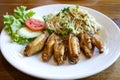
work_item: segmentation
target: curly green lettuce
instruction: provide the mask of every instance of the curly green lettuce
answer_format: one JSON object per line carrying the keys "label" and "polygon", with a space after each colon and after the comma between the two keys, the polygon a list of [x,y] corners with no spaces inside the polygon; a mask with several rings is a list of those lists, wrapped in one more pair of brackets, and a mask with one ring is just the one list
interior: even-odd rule
{"label": "curly green lettuce", "polygon": [[26,11],[26,7],[25,6],[21,6],[14,9],[14,14],[13,15],[9,15],[7,12],[3,17],[5,27],[4,28],[7,33],[11,36],[11,40],[12,42],[16,42],[20,44],[22,44],[30,42],[30,41],[34,39],[26,38],[21,36],[17,33],[20,28],[25,26],[25,20],[32,17],[35,13],[36,12],[34,12],[30,10],[31,11]]}

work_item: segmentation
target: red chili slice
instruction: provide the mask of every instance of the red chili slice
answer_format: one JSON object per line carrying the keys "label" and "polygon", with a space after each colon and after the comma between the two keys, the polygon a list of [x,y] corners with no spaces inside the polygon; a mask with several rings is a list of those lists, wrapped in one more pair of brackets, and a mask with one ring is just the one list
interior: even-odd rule
{"label": "red chili slice", "polygon": [[37,31],[42,30],[45,28],[45,23],[39,20],[30,18],[31,19],[26,19],[25,21],[25,25],[31,30]]}

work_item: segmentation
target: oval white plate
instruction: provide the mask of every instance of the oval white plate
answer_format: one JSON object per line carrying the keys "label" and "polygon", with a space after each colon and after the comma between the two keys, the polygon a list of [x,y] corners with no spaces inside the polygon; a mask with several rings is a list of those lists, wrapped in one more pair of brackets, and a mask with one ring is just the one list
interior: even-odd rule
{"label": "oval white plate", "polygon": [[[120,54],[120,30],[116,24],[109,18],[101,13],[92,9],[84,7],[81,6],[81,8],[86,10],[93,16],[94,16],[98,23],[102,25],[102,29],[101,32],[100,37],[104,44],[104,50],[105,50],[103,54],[98,54],[97,50],[91,59],[84,60],[80,60],[77,65],[65,65],[57,66],[46,63],[44,63],[38,59],[37,55],[36,55],[29,57],[24,57],[22,54],[23,48],[24,50],[24,45],[19,45],[15,43],[11,43],[10,41],[10,37],[6,34],[4,30],[2,30],[1,34],[1,38],[0,42],[1,48],[2,53],[6,60],[16,68],[21,71],[30,75],[40,78],[57,79],[74,79],[87,77],[93,75],[102,71],[107,68],[111,65],[116,61]],[[72,6],[74,5],[62,4],[57,4],[53,5],[49,5],[33,8],[32,10],[36,12],[34,18],[42,19],[42,16],[51,13],[55,13],[59,11],[63,8],[68,6]]]}

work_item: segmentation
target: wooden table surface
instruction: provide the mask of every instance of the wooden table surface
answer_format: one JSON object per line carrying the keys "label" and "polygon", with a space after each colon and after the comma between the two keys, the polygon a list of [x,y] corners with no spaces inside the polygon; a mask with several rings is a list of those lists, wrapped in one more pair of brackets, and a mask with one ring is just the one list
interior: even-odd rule
{"label": "wooden table surface", "polygon": [[[3,14],[7,13],[5,12],[10,12],[8,13],[12,14],[13,10],[16,6],[24,5],[28,7],[28,9],[39,6],[43,5],[54,4],[78,4],[82,6],[86,6],[93,9],[97,10],[103,13],[115,21],[119,26],[120,28],[120,0],[0,0],[0,32],[4,26],[3,23]],[[0,80],[40,80],[36,78],[25,74],[19,71],[8,63],[2,55],[1,51],[0,54]],[[80,80],[120,80],[120,57],[114,64],[105,70],[95,75],[82,79]]]}

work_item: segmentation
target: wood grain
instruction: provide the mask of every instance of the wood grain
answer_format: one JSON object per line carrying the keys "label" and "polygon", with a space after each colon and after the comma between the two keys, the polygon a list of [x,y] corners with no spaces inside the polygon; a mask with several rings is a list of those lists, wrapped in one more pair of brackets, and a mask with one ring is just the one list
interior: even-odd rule
{"label": "wood grain", "polygon": [[[3,23],[3,15],[7,12],[11,14],[12,14],[13,10],[16,6],[24,5],[28,7],[28,9],[39,6],[43,5],[54,4],[78,4],[82,6],[86,6],[87,7],[92,8],[101,12],[106,15],[112,19],[113,19],[114,22],[119,25],[120,28],[120,0],[0,0],[0,30],[1,31],[4,26]],[[8,63],[2,55],[1,51],[0,53],[0,80],[39,80],[39,79],[28,75],[21,72],[16,69]],[[120,57],[114,64],[105,70],[95,75],[82,79],[79,80],[119,80],[120,78]]]}

